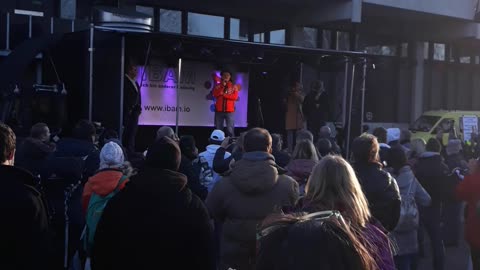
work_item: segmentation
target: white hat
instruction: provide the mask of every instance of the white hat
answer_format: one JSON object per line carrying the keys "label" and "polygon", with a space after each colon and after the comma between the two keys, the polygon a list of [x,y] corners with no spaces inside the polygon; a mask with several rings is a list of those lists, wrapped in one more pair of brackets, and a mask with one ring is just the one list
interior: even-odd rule
{"label": "white hat", "polygon": [[225,138],[225,133],[221,130],[217,130],[219,129],[215,130],[211,133],[210,139],[216,141],[222,142]]}
{"label": "white hat", "polygon": [[109,143],[105,144],[101,150],[100,155],[100,169],[108,168],[113,167],[119,167],[123,165],[124,163],[124,156],[122,148],[116,143],[114,142],[107,142]]}
{"label": "white hat", "polygon": [[388,128],[387,131],[387,144],[391,142],[400,140],[400,136],[401,132],[399,128]]}

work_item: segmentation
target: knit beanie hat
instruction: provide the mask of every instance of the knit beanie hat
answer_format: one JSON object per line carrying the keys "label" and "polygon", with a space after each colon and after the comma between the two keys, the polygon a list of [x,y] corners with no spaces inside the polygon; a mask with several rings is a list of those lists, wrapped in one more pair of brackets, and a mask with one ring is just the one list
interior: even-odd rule
{"label": "knit beanie hat", "polygon": [[105,144],[101,150],[100,155],[100,169],[111,168],[117,168],[123,165],[124,163],[124,156],[122,148],[116,143],[114,142],[109,142]]}
{"label": "knit beanie hat", "polygon": [[180,165],[181,159],[181,154],[180,149],[177,143],[173,140],[168,137],[163,137],[155,141],[155,142],[148,150],[146,157],[146,165],[151,168],[166,169],[176,171],[178,171]]}

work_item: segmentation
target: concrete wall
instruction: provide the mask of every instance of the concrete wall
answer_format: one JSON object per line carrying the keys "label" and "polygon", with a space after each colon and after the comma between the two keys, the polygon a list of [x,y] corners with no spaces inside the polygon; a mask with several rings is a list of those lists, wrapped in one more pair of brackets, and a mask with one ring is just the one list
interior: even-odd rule
{"label": "concrete wall", "polygon": [[367,3],[374,4],[396,8],[428,13],[469,20],[471,20],[474,18],[475,8],[478,0],[365,0],[362,2]]}

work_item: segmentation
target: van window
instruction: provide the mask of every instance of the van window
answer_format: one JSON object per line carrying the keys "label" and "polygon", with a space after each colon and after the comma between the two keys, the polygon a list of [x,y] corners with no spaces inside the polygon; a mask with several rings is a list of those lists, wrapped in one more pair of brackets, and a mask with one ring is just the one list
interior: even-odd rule
{"label": "van window", "polygon": [[436,127],[434,131],[432,131],[432,134],[436,134],[440,131],[443,131],[444,133],[448,133],[452,131],[454,127],[454,119],[450,118],[444,118],[446,119],[442,119],[442,120]]}
{"label": "van window", "polygon": [[430,132],[435,125],[440,119],[441,118],[440,116],[436,116],[422,115],[423,116],[419,117],[411,127],[411,131],[416,132]]}

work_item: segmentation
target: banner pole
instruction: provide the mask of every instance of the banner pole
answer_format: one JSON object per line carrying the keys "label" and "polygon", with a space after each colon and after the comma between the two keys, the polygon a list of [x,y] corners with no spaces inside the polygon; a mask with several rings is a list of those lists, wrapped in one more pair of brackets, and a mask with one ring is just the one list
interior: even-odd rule
{"label": "banner pole", "polygon": [[177,84],[176,101],[176,109],[175,107],[176,115],[176,123],[175,132],[178,137],[179,116],[179,102],[180,96],[181,78],[182,60],[183,59],[179,58],[178,67],[179,71],[178,72],[178,80]]}

